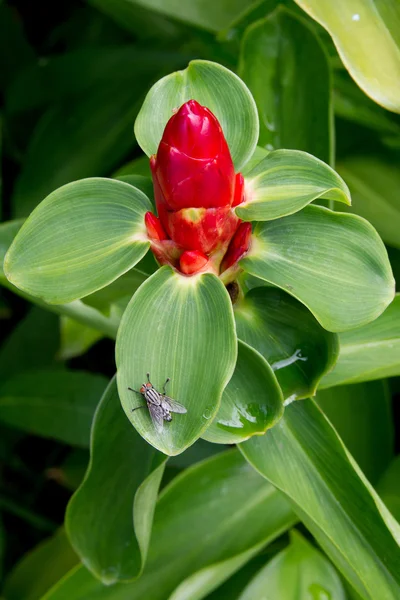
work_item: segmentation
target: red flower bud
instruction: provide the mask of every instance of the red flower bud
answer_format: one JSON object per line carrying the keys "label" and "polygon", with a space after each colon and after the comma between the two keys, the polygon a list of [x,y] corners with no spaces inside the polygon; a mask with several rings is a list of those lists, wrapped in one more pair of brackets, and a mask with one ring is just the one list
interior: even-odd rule
{"label": "red flower bud", "polygon": [[235,185],[234,198],[232,206],[235,207],[243,202],[244,200],[245,191],[244,186],[244,178],[242,174],[240,173],[239,172],[236,176]]}
{"label": "red flower bud", "polygon": [[188,275],[194,274],[204,268],[208,261],[208,257],[202,253],[198,251],[185,251],[180,258],[180,270],[184,273]]}
{"label": "red flower bud", "polygon": [[168,237],[163,228],[159,219],[155,215],[150,212],[146,212],[145,217],[145,223],[147,231],[148,237],[152,240],[158,241],[168,239]]}
{"label": "red flower bud", "polygon": [[240,260],[249,249],[252,229],[251,223],[241,223],[230,243],[221,265],[221,271],[224,271],[232,266]]}
{"label": "red flower bud", "polygon": [[[234,201],[236,178],[230,152],[219,122],[211,111],[194,100],[189,100],[170,119],[166,127],[156,155],[150,161],[154,186],[156,205],[161,222],[169,237],[184,249],[209,253],[227,244],[240,222],[231,209]],[[237,194],[242,197],[239,188]]]}

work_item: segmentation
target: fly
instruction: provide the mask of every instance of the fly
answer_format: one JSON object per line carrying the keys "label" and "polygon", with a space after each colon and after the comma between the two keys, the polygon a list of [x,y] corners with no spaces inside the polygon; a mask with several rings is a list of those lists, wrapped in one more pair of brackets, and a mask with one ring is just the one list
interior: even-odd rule
{"label": "fly", "polygon": [[[162,432],[164,421],[170,422],[172,418],[171,412],[178,413],[187,413],[186,409],[183,405],[166,395],[166,387],[171,378],[167,378],[163,386],[163,392],[161,393],[156,389],[150,381],[150,374],[147,372],[147,383],[143,384],[139,391],[135,390],[132,388],[128,387],[129,390],[141,395],[145,400],[153,423],[157,431]],[[132,412],[141,408],[145,408],[145,406],[139,406],[132,409]]]}

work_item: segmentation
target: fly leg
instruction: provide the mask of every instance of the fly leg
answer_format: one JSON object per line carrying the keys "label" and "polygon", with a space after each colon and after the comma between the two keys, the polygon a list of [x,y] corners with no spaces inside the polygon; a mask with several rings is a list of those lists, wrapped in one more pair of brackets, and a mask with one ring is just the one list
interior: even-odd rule
{"label": "fly leg", "polygon": [[138,391],[133,389],[134,388],[128,387],[128,390],[132,391],[142,396],[142,393]]}
{"label": "fly leg", "polygon": [[168,377],[165,382],[163,386],[163,396],[167,395],[166,394],[166,387],[170,380],[170,378]]}

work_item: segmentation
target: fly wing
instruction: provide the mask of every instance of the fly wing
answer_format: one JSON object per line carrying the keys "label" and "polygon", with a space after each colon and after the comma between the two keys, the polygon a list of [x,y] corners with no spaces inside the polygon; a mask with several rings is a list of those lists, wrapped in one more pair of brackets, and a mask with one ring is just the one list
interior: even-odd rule
{"label": "fly wing", "polygon": [[162,406],[149,403],[148,402],[148,407],[152,421],[154,425],[157,432],[161,433],[163,429],[164,419],[164,412]]}
{"label": "fly wing", "polygon": [[162,396],[161,401],[161,406],[165,409],[171,412],[178,413],[187,413],[187,409],[181,404],[178,402],[167,396]]}

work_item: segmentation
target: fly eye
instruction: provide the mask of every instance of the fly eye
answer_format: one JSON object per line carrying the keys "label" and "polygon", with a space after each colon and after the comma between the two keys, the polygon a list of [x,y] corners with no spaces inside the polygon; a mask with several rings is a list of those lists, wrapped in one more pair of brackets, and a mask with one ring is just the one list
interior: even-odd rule
{"label": "fly eye", "polygon": [[151,388],[152,386],[152,385],[150,382],[146,384],[147,389],[148,388]]}
{"label": "fly eye", "polygon": [[146,387],[142,386],[139,391],[141,392],[139,393],[144,393],[145,392],[145,388]]}

